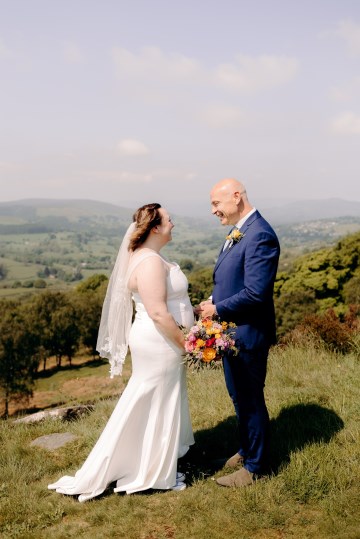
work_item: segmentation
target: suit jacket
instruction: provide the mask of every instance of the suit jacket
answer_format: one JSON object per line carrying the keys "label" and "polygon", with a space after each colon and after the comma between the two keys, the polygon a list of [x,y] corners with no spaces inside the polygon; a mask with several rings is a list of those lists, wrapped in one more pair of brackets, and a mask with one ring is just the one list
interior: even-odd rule
{"label": "suit jacket", "polygon": [[221,319],[237,323],[236,336],[237,344],[241,349],[250,350],[261,348],[267,348],[276,341],[275,316],[273,298],[273,290],[280,252],[278,239],[274,231],[257,210],[246,221],[240,230],[244,235],[238,242],[221,252],[215,266],[213,275],[214,285],[212,296],[212,300]]}

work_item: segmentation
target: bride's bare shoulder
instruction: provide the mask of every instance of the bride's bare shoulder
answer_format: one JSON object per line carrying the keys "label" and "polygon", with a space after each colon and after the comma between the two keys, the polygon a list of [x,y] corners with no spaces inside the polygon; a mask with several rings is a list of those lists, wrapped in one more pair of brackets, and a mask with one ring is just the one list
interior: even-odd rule
{"label": "bride's bare shoulder", "polygon": [[129,275],[128,282],[129,289],[136,290],[138,287],[138,279],[143,277],[151,280],[167,273],[168,269],[165,262],[159,254],[150,249],[139,249],[132,254],[129,264],[128,275]]}
{"label": "bride's bare shoulder", "polygon": [[140,248],[132,253],[129,265],[132,271],[139,268],[140,264],[142,268],[147,267],[159,267],[166,266],[166,262],[159,253],[151,249],[147,248]]}

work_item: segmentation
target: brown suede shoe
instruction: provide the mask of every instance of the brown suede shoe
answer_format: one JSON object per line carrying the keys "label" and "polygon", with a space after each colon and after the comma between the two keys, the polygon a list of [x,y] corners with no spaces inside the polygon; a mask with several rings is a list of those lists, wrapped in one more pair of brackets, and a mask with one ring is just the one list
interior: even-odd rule
{"label": "brown suede shoe", "polygon": [[244,463],[244,460],[242,456],[238,453],[237,453],[231,457],[226,461],[225,465],[226,467],[235,468],[242,467]]}
{"label": "brown suede shoe", "polygon": [[230,474],[216,479],[216,483],[222,486],[227,487],[241,487],[248,486],[254,483],[254,474],[249,471],[243,467],[239,470]]}

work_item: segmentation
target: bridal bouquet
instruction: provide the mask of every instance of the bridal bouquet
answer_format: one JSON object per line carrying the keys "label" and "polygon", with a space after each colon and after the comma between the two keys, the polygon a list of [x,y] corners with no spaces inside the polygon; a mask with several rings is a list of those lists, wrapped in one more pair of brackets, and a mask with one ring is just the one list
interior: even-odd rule
{"label": "bridal bouquet", "polygon": [[189,364],[198,369],[206,364],[210,366],[216,366],[216,362],[220,360],[223,354],[230,351],[235,355],[238,353],[233,337],[234,333],[235,324],[226,322],[221,322],[207,318],[199,319],[185,336],[185,347],[186,353],[185,358]]}

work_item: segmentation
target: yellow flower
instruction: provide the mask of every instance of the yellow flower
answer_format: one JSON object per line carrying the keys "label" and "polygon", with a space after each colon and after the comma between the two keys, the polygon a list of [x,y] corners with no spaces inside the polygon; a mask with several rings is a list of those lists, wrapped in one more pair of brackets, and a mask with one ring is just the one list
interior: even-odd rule
{"label": "yellow flower", "polygon": [[226,235],[226,239],[232,242],[238,242],[243,238],[245,234],[235,227],[227,237]]}
{"label": "yellow flower", "polygon": [[203,361],[205,362],[209,362],[216,358],[216,351],[212,348],[205,348],[203,352]]}
{"label": "yellow flower", "polygon": [[215,338],[218,339],[222,336],[218,333],[216,335],[215,333]]}
{"label": "yellow flower", "polygon": [[202,339],[197,339],[196,342],[196,346],[197,348],[201,348],[201,347],[205,346],[205,341]]}

